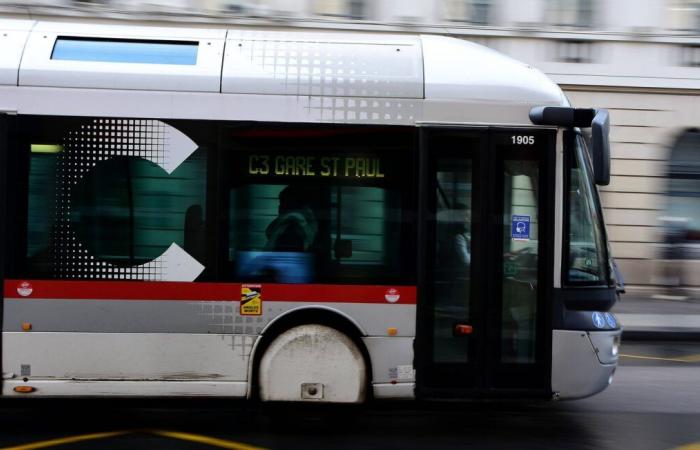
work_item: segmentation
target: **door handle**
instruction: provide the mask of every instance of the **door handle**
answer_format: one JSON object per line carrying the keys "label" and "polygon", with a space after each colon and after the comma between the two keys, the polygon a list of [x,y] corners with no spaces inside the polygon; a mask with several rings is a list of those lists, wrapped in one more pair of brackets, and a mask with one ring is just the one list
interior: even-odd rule
{"label": "door handle", "polygon": [[453,331],[455,336],[460,336],[471,335],[473,332],[473,328],[471,325],[465,324],[456,324],[454,327]]}

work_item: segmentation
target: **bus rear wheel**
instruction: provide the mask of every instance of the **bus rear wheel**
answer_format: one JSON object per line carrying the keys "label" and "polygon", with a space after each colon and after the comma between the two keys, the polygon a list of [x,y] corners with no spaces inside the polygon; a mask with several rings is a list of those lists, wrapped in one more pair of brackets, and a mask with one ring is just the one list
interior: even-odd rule
{"label": "bus rear wheel", "polygon": [[367,369],[363,354],[350,337],[334,328],[318,324],[305,324],[288,329],[275,338],[266,349],[260,361],[258,377],[259,383],[259,393],[261,401],[295,401],[329,403],[361,403],[366,399],[367,377]]}

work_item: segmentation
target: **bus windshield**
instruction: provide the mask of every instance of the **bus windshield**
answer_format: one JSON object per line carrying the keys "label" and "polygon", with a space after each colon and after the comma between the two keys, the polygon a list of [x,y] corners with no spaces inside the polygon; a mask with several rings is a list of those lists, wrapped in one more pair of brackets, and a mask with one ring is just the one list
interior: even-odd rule
{"label": "bus windshield", "polygon": [[565,260],[568,267],[565,271],[566,283],[571,284],[600,285],[608,285],[606,245],[605,231],[602,218],[600,203],[596,189],[592,179],[592,171],[586,147],[581,135],[576,134],[570,146],[570,150],[568,154],[569,165],[568,188],[568,244],[564,252],[568,251],[568,256]]}

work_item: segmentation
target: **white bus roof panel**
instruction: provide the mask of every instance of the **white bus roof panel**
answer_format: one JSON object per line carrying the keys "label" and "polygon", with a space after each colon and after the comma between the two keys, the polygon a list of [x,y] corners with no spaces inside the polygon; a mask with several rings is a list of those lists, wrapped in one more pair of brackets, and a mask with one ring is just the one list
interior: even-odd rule
{"label": "white bus roof panel", "polygon": [[19,86],[90,88],[165,91],[220,92],[220,76],[226,30],[171,28],[115,25],[47,23],[38,23],[29,37],[22,61],[19,76]]}
{"label": "white bus roof panel", "polygon": [[448,99],[454,102],[477,102],[546,105],[560,105],[566,102],[561,89],[541,72],[528,65],[483,46],[460,39],[430,35],[421,35],[425,70],[425,100]]}
{"label": "white bus roof panel", "polygon": [[416,36],[381,35],[320,32],[315,33],[288,31],[239,31],[231,30],[228,34],[222,80],[222,92],[240,94],[266,94],[331,97],[404,98],[423,98],[423,68],[420,41]]}
{"label": "white bus roof panel", "polygon": [[23,51],[29,32],[34,24],[34,21],[16,20],[0,20],[0,85],[17,85],[18,81],[18,73]]}
{"label": "white bus roof panel", "polygon": [[221,29],[149,26],[141,25],[129,25],[74,22],[41,22],[36,24],[33,31],[47,33],[71,34],[81,36],[95,36],[106,35],[114,37],[138,39],[164,39],[187,40],[220,39],[225,39],[227,30]]}

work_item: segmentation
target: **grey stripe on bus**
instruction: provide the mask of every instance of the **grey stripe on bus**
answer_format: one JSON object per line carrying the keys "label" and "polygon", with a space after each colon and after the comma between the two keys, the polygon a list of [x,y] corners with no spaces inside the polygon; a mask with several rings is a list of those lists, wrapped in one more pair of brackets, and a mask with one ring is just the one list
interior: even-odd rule
{"label": "grey stripe on bus", "polygon": [[366,334],[376,336],[386,336],[388,327],[397,327],[397,336],[412,336],[415,330],[415,305],[337,303],[321,304],[290,302],[264,302],[262,316],[240,316],[238,301],[228,302],[148,300],[72,300],[22,299],[18,300],[5,300],[4,305],[3,331],[22,331],[22,323],[30,323],[33,331],[58,332],[154,333],[196,333],[259,334],[270,321],[284,313],[300,307],[306,308],[317,306],[326,309],[334,309],[354,319]]}

